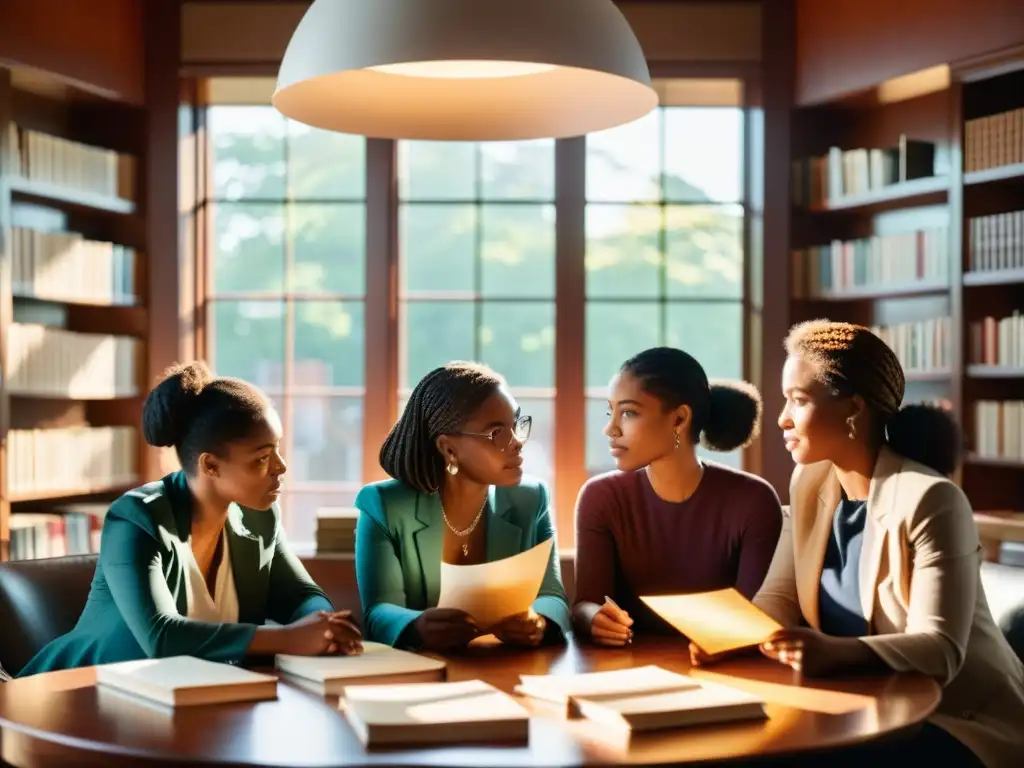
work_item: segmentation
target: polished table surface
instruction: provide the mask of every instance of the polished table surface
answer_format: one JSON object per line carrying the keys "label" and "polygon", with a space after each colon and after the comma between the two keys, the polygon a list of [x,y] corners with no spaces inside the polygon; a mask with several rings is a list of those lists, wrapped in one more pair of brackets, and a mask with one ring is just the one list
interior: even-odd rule
{"label": "polished table surface", "polygon": [[939,705],[940,688],[933,680],[912,674],[811,682],[785,667],[758,657],[736,659],[706,668],[690,669],[685,645],[677,639],[646,640],[624,649],[599,649],[580,644],[521,652],[484,639],[479,645],[448,659],[448,680],[482,679],[510,692],[521,674],[551,674],[618,669],[650,664],[722,682],[760,694],[769,701],[767,720],[640,734],[628,740],[608,734],[587,721],[568,721],[540,708],[531,720],[529,744],[401,749],[364,749],[337,708],[337,701],[310,694],[281,682],[277,701],[172,709],[142,703],[95,687],[94,667],[50,673],[0,684],[0,742],[4,762],[25,768],[66,762],[76,765],[148,765],[180,761],[195,765],[308,766],[570,766],[594,764],[669,765],[824,751],[871,740],[919,725]]}

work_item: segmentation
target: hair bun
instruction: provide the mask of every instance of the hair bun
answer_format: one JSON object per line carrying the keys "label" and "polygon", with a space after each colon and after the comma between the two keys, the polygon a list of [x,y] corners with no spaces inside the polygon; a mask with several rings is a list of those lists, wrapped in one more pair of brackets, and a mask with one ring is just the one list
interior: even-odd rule
{"label": "hair bun", "polygon": [[198,398],[205,386],[214,379],[207,365],[199,360],[185,364],[178,364],[168,369],[163,379],[148,395],[143,407],[143,436],[148,444],[158,447],[174,446],[180,443],[186,429],[194,414]]}
{"label": "hair bun", "polygon": [[954,414],[948,409],[936,405],[919,403],[904,405],[886,424],[887,441],[891,449],[903,456],[926,466],[947,477],[953,474],[960,462],[964,446],[962,430]]}
{"label": "hair bun", "polygon": [[763,408],[762,398],[759,391],[754,385],[743,381],[719,381],[710,383],[710,411],[708,420],[701,436],[701,444],[712,451],[729,452],[746,446],[759,435]]}

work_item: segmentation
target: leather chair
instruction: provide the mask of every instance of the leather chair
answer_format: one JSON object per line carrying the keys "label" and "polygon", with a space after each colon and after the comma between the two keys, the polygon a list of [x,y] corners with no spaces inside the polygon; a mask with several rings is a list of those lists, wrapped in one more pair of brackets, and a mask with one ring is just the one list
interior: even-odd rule
{"label": "leather chair", "polygon": [[[0,564],[0,666],[13,676],[47,643],[72,629],[85,606],[99,555],[89,555],[14,562]],[[354,562],[349,558],[313,558],[302,559],[312,578],[321,586],[338,609],[351,609],[357,622],[363,623],[355,577]]]}
{"label": "leather chair", "polygon": [[986,562],[982,564],[981,574],[982,584],[994,618],[1012,648],[1018,657],[1024,660],[1024,568],[1009,565]]}
{"label": "leather chair", "polygon": [[76,623],[85,605],[98,559],[97,554],[25,561],[17,561],[0,564],[0,664],[12,675],[16,675],[39,650],[53,639],[71,630]]}

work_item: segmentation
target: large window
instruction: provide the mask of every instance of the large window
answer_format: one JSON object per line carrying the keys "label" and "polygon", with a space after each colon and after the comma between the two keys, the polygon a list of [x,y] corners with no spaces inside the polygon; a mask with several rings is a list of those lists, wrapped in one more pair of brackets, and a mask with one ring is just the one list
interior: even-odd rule
{"label": "large window", "polygon": [[[535,427],[524,454],[527,472],[552,483],[562,543],[571,545],[572,501],[583,478],[612,467],[604,434],[607,382],[626,358],[647,347],[666,343],[694,353],[714,379],[743,376],[744,250],[744,133],[739,81],[658,81],[664,106],[641,121],[581,139],[494,143],[386,142],[323,132],[286,120],[268,104],[274,81],[260,78],[218,78],[203,84],[211,104],[204,109],[207,173],[197,173],[206,225],[197,304],[203,316],[199,353],[221,374],[246,378],[268,391],[282,412],[288,470],[282,506],[288,535],[303,549],[313,545],[317,508],[349,505],[361,485],[382,475],[371,472],[393,410],[402,408],[416,382],[428,371],[453,359],[480,360],[503,374]],[[740,454],[712,457],[739,465]]]}
{"label": "large window", "polygon": [[[685,349],[703,364],[710,378],[741,378],[743,351],[743,118],[739,107],[664,107],[631,124],[588,136],[586,162],[586,306],[587,468],[593,474],[614,467],[602,431],[607,421],[607,382],[628,357],[648,347],[666,345]],[[711,458],[738,466],[741,455],[710,454]]]}
{"label": "large window", "polygon": [[534,417],[534,429],[523,459],[526,472],[551,480],[555,342],[555,251],[554,142],[478,143],[403,142],[398,143],[400,306],[400,401],[403,405],[412,387],[426,372],[453,359],[484,361],[506,377],[524,412]]}
{"label": "large window", "polygon": [[281,504],[288,533],[299,542],[313,541],[317,507],[349,504],[362,481],[364,362],[365,230],[365,139],[314,130],[284,118],[270,106],[221,106],[208,109],[210,183],[208,251],[213,264],[206,270],[206,356],[218,374],[241,377],[260,385],[277,403],[285,426],[284,453],[289,466]]}

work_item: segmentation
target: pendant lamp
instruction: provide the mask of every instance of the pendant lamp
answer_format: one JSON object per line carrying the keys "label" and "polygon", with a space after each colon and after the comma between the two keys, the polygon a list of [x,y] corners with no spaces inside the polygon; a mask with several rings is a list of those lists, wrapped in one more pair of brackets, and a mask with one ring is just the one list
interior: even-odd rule
{"label": "pendant lamp", "polygon": [[641,46],[613,0],[314,0],[292,35],[280,68],[272,104],[287,117],[317,128],[378,138],[464,141],[515,140],[577,136],[631,122],[650,112],[658,103]]}

